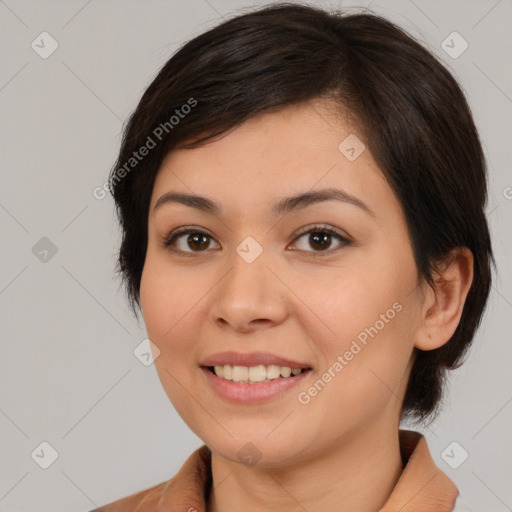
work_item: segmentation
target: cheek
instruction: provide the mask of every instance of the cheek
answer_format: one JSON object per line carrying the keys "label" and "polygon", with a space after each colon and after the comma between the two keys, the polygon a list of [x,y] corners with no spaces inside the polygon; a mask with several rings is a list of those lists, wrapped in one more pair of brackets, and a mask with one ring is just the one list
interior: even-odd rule
{"label": "cheek", "polygon": [[197,360],[194,350],[193,333],[188,322],[192,321],[195,310],[192,306],[199,301],[200,297],[183,273],[173,273],[149,253],[141,277],[140,294],[141,308],[148,337],[158,346],[160,353],[154,364],[163,389],[176,410],[193,431],[199,419],[195,417],[196,411],[190,407],[190,393],[194,393],[194,388],[197,384],[197,375],[190,371]]}
{"label": "cheek", "polygon": [[179,328],[180,319],[185,315],[195,297],[193,286],[187,285],[187,280],[182,273],[169,271],[168,265],[162,262],[162,258],[154,255],[153,251],[149,250],[146,259],[141,278],[140,291],[141,309],[149,337],[155,341],[164,348],[168,339],[172,339]]}
{"label": "cheek", "polygon": [[352,420],[356,421],[376,414],[392,402],[399,405],[398,398],[407,378],[407,367],[413,348],[413,329],[416,316],[416,295],[410,291],[415,287],[416,274],[414,262],[404,259],[400,264],[401,270],[395,265],[386,265],[381,261],[350,266],[346,271],[340,271],[335,278],[331,279],[328,287],[306,286],[308,303],[313,311],[318,311],[326,328],[317,331],[318,335],[312,339],[323,356],[315,389],[304,389],[314,406],[320,409],[330,408],[334,404],[338,405],[333,412],[339,421],[346,417],[347,411],[351,411]]}
{"label": "cheek", "polygon": [[[352,316],[347,316],[345,320],[339,319],[335,327],[338,336],[323,337],[321,349],[325,357],[324,363],[319,370],[315,380],[309,383],[309,387],[304,387],[298,391],[302,393],[298,398],[299,406],[309,417],[325,417],[325,411],[330,411],[322,427],[328,436],[336,437],[341,425],[349,430],[363,424],[375,422],[387,410],[390,414],[387,419],[397,417],[400,406],[400,398],[405,386],[408,374],[407,367],[412,352],[406,306],[395,302],[395,309],[385,307],[389,304],[384,300],[382,308],[377,304],[372,304],[375,314],[370,322],[366,321],[368,309],[361,313],[355,308]],[[381,312],[387,321],[380,319]]]}
{"label": "cheek", "polygon": [[319,341],[323,340],[327,353],[347,350],[351,340],[359,336],[362,342],[369,336],[366,330],[377,324],[377,331],[388,331],[398,315],[397,310],[405,297],[406,277],[402,280],[388,269],[384,269],[365,263],[358,266],[353,265],[331,274],[326,282],[320,282],[313,277],[302,279],[300,285],[301,295],[305,297],[305,304],[314,314],[309,316],[318,327],[317,332]]}
{"label": "cheek", "polygon": [[168,396],[177,409],[181,408],[179,403],[184,393],[182,386],[189,390],[194,383],[190,371],[197,361],[193,329],[191,329],[191,322],[197,325],[193,318],[197,313],[200,296],[183,273],[172,272],[155,258],[148,254],[141,278],[140,294],[141,308],[148,337],[160,350],[159,356],[155,361],[155,366],[162,384]]}

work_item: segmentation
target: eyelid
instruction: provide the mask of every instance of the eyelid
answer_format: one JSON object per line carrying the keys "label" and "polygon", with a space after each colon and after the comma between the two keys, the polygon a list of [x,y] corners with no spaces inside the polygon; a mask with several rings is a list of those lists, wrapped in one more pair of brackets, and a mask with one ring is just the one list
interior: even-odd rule
{"label": "eyelid", "polygon": [[316,223],[316,224],[305,226],[296,231],[293,236],[294,240],[298,237],[302,236],[304,234],[311,232],[327,232],[337,236],[347,242],[351,242],[350,237],[339,230],[335,228],[328,224]]}

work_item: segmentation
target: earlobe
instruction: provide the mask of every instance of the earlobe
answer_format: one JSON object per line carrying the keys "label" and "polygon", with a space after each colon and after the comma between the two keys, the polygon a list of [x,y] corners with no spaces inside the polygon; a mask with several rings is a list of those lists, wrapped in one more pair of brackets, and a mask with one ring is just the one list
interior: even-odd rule
{"label": "earlobe", "polygon": [[460,321],[465,302],[473,280],[473,268],[474,260],[472,252],[466,247],[461,247],[452,250],[450,254],[439,267],[435,280],[435,287],[430,289],[426,296],[423,320],[416,337],[415,345],[418,349],[427,351],[436,349],[447,343],[455,331]]}

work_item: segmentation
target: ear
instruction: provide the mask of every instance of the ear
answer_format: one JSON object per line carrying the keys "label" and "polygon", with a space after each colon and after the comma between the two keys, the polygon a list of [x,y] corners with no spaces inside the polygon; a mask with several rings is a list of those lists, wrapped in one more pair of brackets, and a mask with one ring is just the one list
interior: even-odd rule
{"label": "ear", "polygon": [[472,252],[466,247],[460,247],[452,250],[448,256],[438,267],[433,288],[429,286],[425,294],[422,310],[422,321],[416,337],[415,345],[418,349],[426,351],[435,349],[440,347],[449,341],[458,326],[466,299],[473,280],[473,271],[474,260]]}

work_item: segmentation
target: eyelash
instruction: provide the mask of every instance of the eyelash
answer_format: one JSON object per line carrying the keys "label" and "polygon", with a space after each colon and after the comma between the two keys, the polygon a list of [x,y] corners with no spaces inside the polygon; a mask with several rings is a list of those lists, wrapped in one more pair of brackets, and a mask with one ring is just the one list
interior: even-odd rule
{"label": "eyelash", "polygon": [[[351,241],[330,227],[323,225],[314,225],[313,227],[301,229],[298,233],[295,234],[294,242],[301,237],[308,234],[328,234],[338,239],[343,245],[333,250],[319,251],[301,251],[304,252],[310,252],[315,256],[330,255],[344,246],[350,245]],[[182,254],[186,256],[193,257],[207,251],[202,251],[190,252],[177,249],[170,247],[180,235],[191,234],[200,234],[213,239],[209,234],[197,229],[185,226],[176,230],[163,238],[163,246],[168,249],[176,253]]]}

